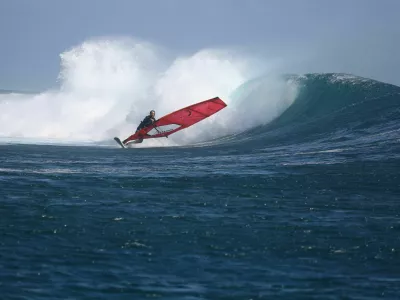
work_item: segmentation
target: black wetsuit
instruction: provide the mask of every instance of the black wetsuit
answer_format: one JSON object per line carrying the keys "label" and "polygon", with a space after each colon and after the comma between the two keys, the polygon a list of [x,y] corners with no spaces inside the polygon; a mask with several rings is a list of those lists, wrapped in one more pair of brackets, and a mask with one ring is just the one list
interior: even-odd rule
{"label": "black wetsuit", "polygon": [[149,115],[145,117],[141,122],[137,128],[136,132],[137,131],[138,131],[154,123],[155,121],[155,119]]}

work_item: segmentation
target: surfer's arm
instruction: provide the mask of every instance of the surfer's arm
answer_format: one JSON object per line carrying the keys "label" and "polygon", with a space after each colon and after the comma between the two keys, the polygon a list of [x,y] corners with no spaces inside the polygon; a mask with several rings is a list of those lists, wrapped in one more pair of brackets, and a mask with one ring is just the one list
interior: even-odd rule
{"label": "surfer's arm", "polygon": [[156,127],[156,120],[152,118],[149,118],[148,123],[148,125],[146,126],[155,125]]}
{"label": "surfer's arm", "polygon": [[144,125],[143,123],[144,127],[145,127],[149,126],[155,123],[155,120],[152,118],[148,116],[143,120]]}

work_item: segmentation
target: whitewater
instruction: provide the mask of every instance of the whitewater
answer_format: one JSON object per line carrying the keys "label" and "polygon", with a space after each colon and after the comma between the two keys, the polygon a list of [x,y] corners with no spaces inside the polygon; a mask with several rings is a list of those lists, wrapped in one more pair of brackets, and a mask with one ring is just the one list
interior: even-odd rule
{"label": "whitewater", "polygon": [[0,94],[0,140],[7,141],[34,143],[73,144],[89,144],[108,145],[114,136],[125,138],[134,132],[139,123],[152,109],[156,110],[156,118],[186,106],[217,96],[228,104],[228,108],[194,126],[172,136],[168,139],[148,140],[144,146],[184,145],[190,143],[202,141],[244,131],[255,126],[264,124],[279,116],[294,100],[297,92],[296,85],[270,73],[261,84],[244,93],[239,92],[240,86],[261,73],[256,60],[234,51],[219,49],[207,49],[190,55],[174,57],[160,47],[144,42],[135,41],[131,39],[97,39],[87,41],[60,54],[61,68],[58,79],[59,87],[36,94]]}

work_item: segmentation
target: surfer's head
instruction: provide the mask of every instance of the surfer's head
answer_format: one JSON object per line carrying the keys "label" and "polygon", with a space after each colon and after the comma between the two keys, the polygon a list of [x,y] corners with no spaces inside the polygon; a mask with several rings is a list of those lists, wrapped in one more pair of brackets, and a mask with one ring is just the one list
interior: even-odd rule
{"label": "surfer's head", "polygon": [[154,117],[155,115],[155,111],[153,110],[150,111],[150,116]]}

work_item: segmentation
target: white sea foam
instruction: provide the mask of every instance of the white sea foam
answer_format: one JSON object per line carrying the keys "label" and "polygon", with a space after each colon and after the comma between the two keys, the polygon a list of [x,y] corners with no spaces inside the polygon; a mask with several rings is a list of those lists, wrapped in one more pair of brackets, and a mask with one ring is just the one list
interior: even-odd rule
{"label": "white sea foam", "polygon": [[[295,86],[269,76],[244,87],[239,87],[254,76],[255,64],[253,59],[232,51],[217,49],[205,49],[191,55],[167,58],[161,49],[151,44],[129,39],[97,39],[88,41],[61,54],[60,88],[33,95],[10,94],[0,95],[0,138],[28,142],[33,140],[42,142],[49,141],[63,143],[79,143],[111,141],[115,135],[123,139],[133,133],[139,123],[151,109],[156,110],[156,118],[185,106],[217,96],[227,103],[228,107],[211,117],[166,139],[147,140],[138,147],[180,145],[234,133],[269,121],[278,115],[294,101],[296,94]],[[238,97],[238,89],[242,90]]]}

